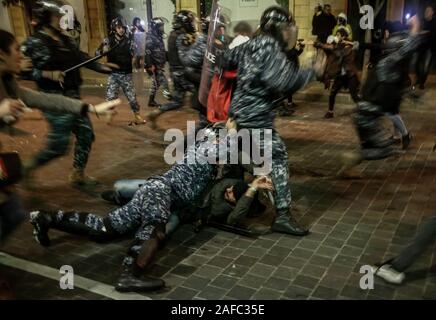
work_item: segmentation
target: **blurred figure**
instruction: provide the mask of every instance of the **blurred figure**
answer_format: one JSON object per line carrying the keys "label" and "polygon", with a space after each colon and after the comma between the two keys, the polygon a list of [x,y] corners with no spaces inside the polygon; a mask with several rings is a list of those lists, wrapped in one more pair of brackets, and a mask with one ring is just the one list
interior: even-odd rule
{"label": "blurred figure", "polygon": [[424,223],[418,231],[413,241],[407,247],[402,250],[398,256],[373,268],[374,274],[378,276],[387,282],[393,284],[401,285],[406,278],[405,271],[413,265],[416,261],[436,240],[436,216],[432,216],[428,221]]}
{"label": "blurred figure", "polygon": [[319,3],[315,6],[314,10],[314,14],[312,20],[312,35],[316,36],[318,35],[320,26],[319,25],[319,18],[320,16],[323,12],[323,8],[321,4]]}
{"label": "blurred figure", "polygon": [[[34,15],[36,22],[36,32],[23,43],[22,49],[25,55],[31,58],[33,66],[32,76],[41,91],[48,93],[57,93],[73,98],[80,98],[80,87],[82,80],[79,68],[66,74],[62,71],[81,63],[91,58],[85,53],[80,51],[76,43],[64,34],[60,26],[60,22],[65,13],[62,7],[69,3],[59,0],[45,0],[36,2],[34,10]],[[71,184],[78,186],[92,186],[97,184],[96,180],[85,175],[85,169],[94,139],[92,124],[88,116],[73,115],[69,114],[62,115],[46,111],[44,115],[50,125],[51,129],[48,135],[47,147],[36,155],[33,159],[25,164],[24,175],[29,183],[32,172],[37,168],[67,153],[72,133],[76,136],[73,169],[70,176]],[[117,66],[109,64],[105,65],[95,62],[85,66],[101,73],[110,73]]]}
{"label": "blurred figure", "polygon": [[[426,41],[426,35],[418,32],[418,23],[416,17],[411,20],[411,32],[403,31],[396,32],[395,24],[401,25],[401,23],[392,23],[391,30],[392,31],[383,47],[381,58],[373,68],[368,71],[368,78],[362,89],[362,101],[359,102],[357,112],[354,118],[360,140],[362,149],[361,157],[365,160],[374,160],[387,158],[395,153],[395,149],[391,148],[395,141],[392,137],[385,137],[384,130],[377,121],[387,113],[394,114],[399,108],[405,91],[404,88],[409,76],[409,68],[410,58],[419,46]],[[403,141],[403,147],[407,142]]]}
{"label": "blurred figure", "polygon": [[[104,114],[112,112],[112,108],[120,102],[118,100],[111,103],[105,103],[94,106],[83,102],[79,100],[73,99],[56,94],[48,94],[32,90],[18,85],[16,78],[21,72],[23,58],[20,50],[20,46],[12,34],[4,30],[0,30],[0,126],[9,125],[13,125],[24,113],[32,111],[26,106],[30,106],[41,110],[45,112],[49,111],[61,116],[65,113],[78,116],[86,116],[88,112],[99,114]],[[27,217],[27,215],[15,190],[13,185],[19,181],[21,165],[19,158],[11,155],[4,157],[0,156],[2,163],[0,185],[0,244],[4,241],[9,234]]]}
{"label": "blurred figure", "polygon": [[355,52],[358,48],[358,46],[348,40],[348,34],[345,28],[339,28],[334,38],[333,36],[328,40],[328,44],[316,43],[315,47],[321,48],[329,52],[328,56],[328,60],[325,73],[326,81],[334,80],[329,99],[329,109],[325,116],[326,119],[330,119],[334,117],[334,110],[336,97],[340,90],[344,87],[348,88],[354,102],[357,103],[359,100],[359,85],[358,72],[355,63]]}
{"label": "blurred figure", "polygon": [[[109,37],[105,39],[96,51],[96,55],[107,54],[107,62],[118,65],[118,68],[111,73],[108,79],[106,93],[106,100],[109,101],[117,99],[121,88],[128,101],[134,115],[134,120],[129,124],[136,124],[134,125],[144,124],[145,122],[140,115],[140,107],[136,97],[136,93],[133,81],[132,71],[133,73],[132,63],[135,50],[135,43],[131,35],[128,31],[127,25],[121,17],[117,17],[111,21],[111,29]],[[113,114],[108,120],[109,125],[113,119]]]}
{"label": "blurred figure", "polygon": [[134,71],[140,71],[144,64],[145,48],[145,31],[142,25],[143,22],[139,17],[135,17],[132,22],[133,28],[132,26],[131,32],[133,35],[134,40],[135,44],[135,50],[133,60],[133,64],[136,70]]}
{"label": "blurred figure", "polygon": [[332,34],[333,30],[337,23],[335,17],[332,13],[332,9],[330,4],[325,4],[323,8],[323,12],[316,18],[316,31],[317,41],[321,42],[322,43],[326,43],[328,37]]}
{"label": "blurred figure", "polygon": [[351,25],[349,24],[348,23],[348,19],[346,14],[345,13],[341,13],[338,15],[337,22],[337,23],[333,30],[332,35],[335,36],[336,36],[337,32],[340,28],[344,28],[347,31],[348,35],[348,39],[349,41],[353,41],[353,37]]}
{"label": "blurred figure", "polygon": [[234,28],[233,31],[235,36],[229,46],[229,49],[232,49],[248,41],[249,41],[252,36],[253,32],[251,25],[244,21],[240,21]]}
{"label": "blurred figure", "polygon": [[147,72],[152,78],[152,85],[148,105],[150,107],[161,107],[155,100],[156,94],[162,84],[163,87],[163,94],[166,99],[170,99],[171,95],[169,89],[169,85],[164,70],[167,59],[167,56],[163,40],[164,32],[164,19],[157,17],[152,19],[149,30],[146,36],[146,59],[145,68]]}
{"label": "blurred figure", "polygon": [[180,59],[180,49],[191,46],[195,41],[195,35],[196,31],[195,22],[195,18],[192,12],[185,10],[181,10],[174,16],[173,25],[173,29],[168,40],[168,58],[170,67],[170,71],[174,86],[174,89],[172,93],[172,101],[160,107],[147,115],[147,119],[151,121],[152,126],[155,126],[155,121],[159,115],[165,112],[183,107],[183,102],[186,92],[194,92],[195,86],[186,76],[186,69]]}
{"label": "blurred figure", "polygon": [[434,16],[434,7],[431,5],[427,5],[425,9],[424,16],[421,22],[421,30],[425,31],[430,33],[428,40],[420,48],[416,55],[415,62],[416,82],[414,86],[420,88],[418,89],[424,90],[427,79],[429,74],[431,70],[433,60],[433,56],[436,50],[436,19]]}

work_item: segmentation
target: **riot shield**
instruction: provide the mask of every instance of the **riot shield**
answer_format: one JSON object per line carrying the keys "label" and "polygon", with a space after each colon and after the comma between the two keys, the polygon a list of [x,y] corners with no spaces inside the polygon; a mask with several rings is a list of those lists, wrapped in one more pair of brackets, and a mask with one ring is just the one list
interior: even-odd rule
{"label": "riot shield", "polygon": [[208,31],[207,46],[203,64],[199,94],[199,100],[202,105],[206,107],[208,106],[208,98],[213,77],[220,72],[220,66],[223,55],[229,44],[230,40],[228,34],[228,28],[230,20],[230,10],[220,5],[220,0],[214,0],[212,6]]}

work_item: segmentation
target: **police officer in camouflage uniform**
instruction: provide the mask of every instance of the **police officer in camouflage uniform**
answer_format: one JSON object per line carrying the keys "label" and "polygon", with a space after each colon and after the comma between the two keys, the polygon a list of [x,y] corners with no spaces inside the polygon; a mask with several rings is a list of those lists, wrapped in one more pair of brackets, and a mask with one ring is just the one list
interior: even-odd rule
{"label": "police officer in camouflage uniform", "polygon": [[146,42],[145,46],[146,50],[146,54],[145,67],[147,72],[152,78],[152,84],[148,106],[153,107],[161,106],[155,101],[156,94],[162,84],[163,88],[163,94],[165,98],[169,99],[171,98],[168,81],[165,75],[164,68],[167,60],[167,56],[163,40],[164,30],[164,19],[157,17],[152,19],[149,30],[146,36]]}
{"label": "police officer in camouflage uniform", "polygon": [[196,29],[194,16],[192,12],[185,10],[180,10],[174,17],[173,26],[173,30],[170,34],[168,42],[168,58],[170,67],[170,71],[174,86],[174,89],[172,93],[172,101],[147,115],[148,119],[154,122],[159,115],[165,112],[183,107],[183,100],[186,92],[193,92],[195,88],[194,84],[190,81],[188,79],[186,75],[186,69],[181,61],[179,53],[180,48],[189,46],[194,42]]}
{"label": "police officer in camouflage uniform", "polygon": [[[118,98],[119,89],[121,88],[127,98],[134,115],[134,124],[142,124],[145,122],[140,115],[140,107],[137,100],[133,80],[132,71],[133,73],[132,62],[135,50],[135,43],[132,34],[128,33],[127,25],[120,16],[111,21],[111,29],[109,37],[105,39],[95,53],[98,55],[108,52],[107,59],[109,63],[114,63],[120,67],[112,72],[108,79],[106,95],[106,100],[109,101],[114,100]],[[112,119],[112,118],[109,119],[109,123]]]}
{"label": "police officer in camouflage uniform", "polygon": [[[37,22],[35,34],[27,39],[23,45],[23,53],[32,59],[33,68],[32,77],[37,83],[39,90],[48,93],[54,93],[73,98],[80,99],[80,87],[82,80],[79,69],[64,74],[62,71],[89,59],[88,55],[80,51],[75,41],[61,32],[60,20],[64,13],[61,6],[68,4],[60,0],[46,0],[37,2],[34,11],[34,16]],[[29,162],[25,164],[24,175],[29,179],[33,170],[46,163],[67,153],[70,142],[71,132],[76,136],[74,155],[73,171],[69,178],[72,183],[78,185],[93,185],[97,183],[94,179],[86,176],[84,172],[94,138],[92,124],[88,116],[44,112],[44,116],[50,124],[51,130],[48,135],[47,147],[39,153]],[[111,73],[111,68],[95,62],[86,66],[98,72]]]}
{"label": "police officer in camouflage uniform", "polygon": [[197,197],[201,196],[203,191],[216,175],[216,166],[207,161],[212,158],[219,159],[221,151],[227,153],[226,149],[221,149],[222,143],[227,143],[225,139],[218,143],[216,139],[207,135],[204,139],[190,146],[187,150],[183,159],[162,175],[149,178],[135,194],[132,200],[122,207],[113,211],[105,218],[90,213],[80,212],[68,212],[60,211],[56,212],[36,211],[31,213],[31,221],[34,226],[34,235],[37,241],[45,246],[51,245],[47,232],[52,228],[76,234],[81,234],[90,236],[97,240],[102,240],[127,234],[136,231],[135,240],[123,261],[123,271],[116,285],[117,291],[144,291],[157,289],[164,286],[164,282],[160,279],[140,278],[141,273],[148,266],[165,234],[164,228],[172,212],[191,205]]}
{"label": "police officer in camouflage uniform", "polygon": [[[275,202],[277,217],[272,227],[272,231],[288,233],[292,235],[303,236],[309,232],[301,228],[289,214],[291,203],[291,194],[289,182],[289,167],[286,147],[273,125],[274,118],[275,98],[279,95],[288,96],[302,87],[312,79],[314,74],[312,70],[302,70],[286,58],[285,49],[290,38],[289,30],[292,25],[292,20],[288,11],[280,7],[272,7],[265,10],[261,18],[260,29],[256,36],[249,41],[225,53],[224,58],[224,67],[230,70],[238,70],[237,86],[234,92],[229,114],[230,120],[236,123],[237,129],[245,128],[251,130],[256,129],[263,133],[265,129],[272,129],[272,170],[271,177],[275,187]],[[263,145],[258,146],[263,149]]]}

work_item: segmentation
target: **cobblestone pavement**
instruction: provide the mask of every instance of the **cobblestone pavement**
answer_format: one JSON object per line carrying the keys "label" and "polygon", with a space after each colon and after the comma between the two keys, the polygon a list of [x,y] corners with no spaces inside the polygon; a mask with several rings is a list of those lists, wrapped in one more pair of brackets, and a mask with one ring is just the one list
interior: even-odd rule
{"label": "cobblestone pavement", "polygon": [[[328,107],[324,104],[300,102],[295,117],[277,119],[277,127],[287,144],[290,157],[294,212],[304,225],[310,226],[312,233],[303,239],[279,234],[269,234],[255,239],[247,238],[209,228],[195,234],[189,225],[181,227],[159,254],[149,273],[164,279],[168,285],[164,290],[145,295],[155,299],[436,299],[436,258],[433,247],[411,268],[407,283],[399,287],[391,286],[376,278],[374,290],[361,290],[359,286],[361,266],[382,261],[394,256],[410,241],[420,224],[436,210],[436,153],[430,152],[436,140],[434,92],[428,92],[421,103],[408,101],[403,108],[404,118],[414,136],[412,146],[404,155],[382,161],[366,162],[357,167],[363,177],[352,179],[338,179],[336,174],[340,166],[340,156],[343,151],[356,149],[357,136],[350,120],[351,106],[338,106],[338,116],[331,121],[321,118]],[[109,126],[101,119],[92,118],[97,136],[87,171],[102,182],[102,187],[91,192],[74,189],[66,181],[72,162],[71,155],[55,161],[36,173],[37,189],[33,191],[20,190],[28,209],[54,208],[87,210],[103,214],[114,208],[99,198],[98,192],[109,188],[116,179],[144,177],[165,171],[168,167],[162,157],[164,146],[160,133],[154,132],[147,126],[129,127],[130,111],[125,100],[113,125]],[[53,246],[44,249],[32,240],[30,224],[25,223],[1,249],[8,254],[57,269],[64,265],[71,265],[77,275],[111,285],[116,280],[122,259],[130,240],[124,239],[105,244],[97,244],[80,237],[51,231]],[[107,298],[79,289],[69,292],[60,291],[58,282],[8,267],[0,266],[0,272],[10,278],[18,299],[88,299]],[[2,134],[3,150],[18,150],[26,160],[43,146],[47,124],[35,111],[17,125],[18,129],[11,138]],[[186,120],[196,118],[196,114],[188,108],[164,114],[158,123],[161,128],[186,127]],[[86,101],[95,102],[103,98],[103,90],[97,88],[84,91]],[[139,100],[142,106],[146,105],[146,94],[141,94]]]}

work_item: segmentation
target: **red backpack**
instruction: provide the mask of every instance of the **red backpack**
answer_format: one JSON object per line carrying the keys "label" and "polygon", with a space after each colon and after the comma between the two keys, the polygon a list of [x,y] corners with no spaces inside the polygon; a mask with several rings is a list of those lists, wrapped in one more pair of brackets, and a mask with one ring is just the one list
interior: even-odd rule
{"label": "red backpack", "polygon": [[228,117],[228,112],[230,107],[233,91],[235,87],[236,83],[237,71],[224,71],[222,75],[216,74],[213,76],[209,93],[208,97],[207,110],[207,115],[208,121],[215,123],[216,122],[223,122],[227,121]]}

